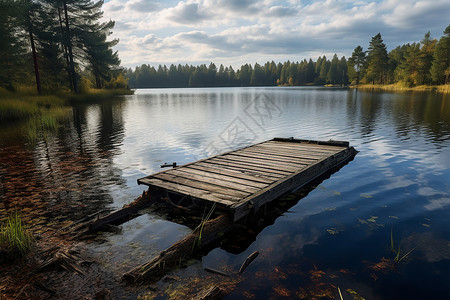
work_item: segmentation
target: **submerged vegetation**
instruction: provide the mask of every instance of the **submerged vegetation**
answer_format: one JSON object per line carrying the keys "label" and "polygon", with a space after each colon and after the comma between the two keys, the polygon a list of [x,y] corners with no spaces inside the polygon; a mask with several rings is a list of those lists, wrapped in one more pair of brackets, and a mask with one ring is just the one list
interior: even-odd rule
{"label": "submerged vegetation", "polygon": [[401,248],[401,243],[397,244],[394,240],[393,228],[391,228],[391,234],[390,238],[391,244],[391,251],[395,256],[393,260],[396,265],[408,257],[416,248],[417,247],[414,247],[405,253],[402,253]]}
{"label": "submerged vegetation", "polygon": [[20,214],[16,211],[9,216],[9,218],[1,225],[0,236],[0,249],[7,253],[11,255],[23,255],[27,253],[31,248],[33,244],[34,240],[31,234],[24,225]]}

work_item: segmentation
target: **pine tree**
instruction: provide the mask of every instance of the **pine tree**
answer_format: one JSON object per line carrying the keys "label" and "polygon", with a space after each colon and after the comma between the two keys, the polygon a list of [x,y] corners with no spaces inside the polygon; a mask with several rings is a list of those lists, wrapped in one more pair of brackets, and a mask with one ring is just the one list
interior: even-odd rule
{"label": "pine tree", "polygon": [[70,85],[73,91],[79,92],[79,76],[78,71],[82,65],[92,72],[98,88],[102,86],[103,82],[110,79],[110,72],[119,66],[120,61],[117,52],[112,52],[112,47],[116,45],[119,40],[106,41],[114,25],[113,21],[106,22],[102,23],[99,21],[103,14],[101,10],[104,1],[78,0],[44,0],[54,13],[55,17],[54,24],[54,31],[58,31],[63,55],[67,65],[67,68],[70,79]]}
{"label": "pine tree", "polygon": [[319,84],[325,84],[327,81],[327,77],[330,67],[331,64],[329,60],[327,60],[326,56],[323,56],[322,61],[321,68],[320,66],[319,80]]}
{"label": "pine tree", "polygon": [[441,37],[438,42],[435,49],[433,58],[434,58],[432,65],[431,71],[431,75],[434,82],[438,84],[445,84],[450,83],[450,24],[444,31],[444,36]]}
{"label": "pine tree", "polygon": [[14,84],[26,76],[24,70],[26,68],[24,52],[26,52],[26,42],[24,39],[20,29],[23,22],[23,7],[15,1],[11,0],[5,0],[0,2],[0,86],[12,90],[14,89]]}
{"label": "pine tree", "polygon": [[431,75],[430,71],[432,66],[433,56],[435,49],[437,41],[436,39],[431,39],[431,35],[429,31],[425,35],[423,40],[421,42],[421,47],[419,55],[418,73],[421,74],[419,81],[419,84],[430,84],[432,80],[431,79]]}
{"label": "pine tree", "polygon": [[361,46],[357,46],[354,50],[351,57],[348,60],[348,75],[349,79],[351,82],[355,82],[356,85],[359,85],[360,81],[364,76],[366,63],[366,54]]}
{"label": "pine tree", "polygon": [[369,44],[367,60],[368,62],[365,77],[366,82],[377,83],[386,83],[388,67],[388,55],[387,51],[386,46],[383,41],[380,33],[372,37],[370,44]]}
{"label": "pine tree", "polygon": [[333,58],[332,58],[327,76],[327,79],[329,83],[335,84],[339,82],[340,80],[340,76],[338,68],[339,64],[339,60],[337,54],[334,54]]}

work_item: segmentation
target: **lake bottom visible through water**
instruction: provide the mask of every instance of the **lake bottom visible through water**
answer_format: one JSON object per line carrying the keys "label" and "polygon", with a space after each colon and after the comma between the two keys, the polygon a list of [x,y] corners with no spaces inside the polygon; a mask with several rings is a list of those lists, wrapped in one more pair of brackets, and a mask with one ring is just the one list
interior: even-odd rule
{"label": "lake bottom visible through water", "polygon": [[[180,165],[220,153],[277,137],[291,137],[315,140],[348,140],[359,152],[352,161],[322,181],[314,183],[281,201],[286,203],[287,211],[273,211],[278,217],[272,219],[257,233],[242,231],[222,246],[209,251],[201,260],[191,261],[187,267],[170,273],[171,277],[158,283],[155,291],[146,289],[124,292],[123,297],[134,298],[138,295],[156,296],[161,299],[189,295],[211,283],[219,284],[230,292],[224,299],[307,299],[318,298],[345,299],[445,299],[450,297],[446,282],[450,275],[450,225],[447,217],[450,212],[450,96],[443,94],[410,92],[406,93],[390,93],[308,87],[263,87],[257,88],[156,89],[136,91],[134,95],[95,104],[74,106],[69,117],[57,132],[40,135],[32,143],[27,137],[25,124],[1,128],[0,151],[0,212],[2,217],[14,208],[20,209],[37,234],[49,223],[70,224],[95,211],[116,209],[134,200],[146,187],[137,185],[136,180],[161,170],[160,164],[176,162]],[[103,259],[104,268],[117,280],[122,273],[148,260],[192,231],[188,227],[166,220],[165,216],[149,210],[140,216],[122,225],[122,233],[103,233],[88,246]],[[235,274],[245,259],[255,251],[260,253],[241,276],[225,277],[203,271],[205,266]]]}

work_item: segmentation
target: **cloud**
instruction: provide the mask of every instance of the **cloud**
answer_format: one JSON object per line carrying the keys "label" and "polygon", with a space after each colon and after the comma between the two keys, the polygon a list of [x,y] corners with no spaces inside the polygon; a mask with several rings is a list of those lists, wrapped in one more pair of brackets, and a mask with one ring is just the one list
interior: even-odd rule
{"label": "cloud", "polygon": [[105,3],[103,9],[107,11],[108,12],[113,12],[123,10],[125,6],[123,4],[116,0],[112,0],[111,2]]}
{"label": "cloud", "polygon": [[160,4],[154,1],[142,0],[132,0],[128,2],[127,2],[126,6],[131,10],[143,13],[156,11],[160,9]]}
{"label": "cloud", "polygon": [[253,14],[257,13],[263,9],[264,5],[262,1],[250,0],[210,0],[204,2],[206,7],[209,7],[213,9],[221,11],[222,13],[225,11],[232,13],[241,15],[242,14]]}
{"label": "cloud", "polygon": [[183,63],[203,62],[207,63],[211,61],[237,67],[246,62],[257,62],[262,63],[266,60],[288,60],[315,59],[320,55],[332,56],[334,54],[349,56],[355,47],[360,45],[366,50],[372,36],[380,32],[389,50],[399,45],[421,40],[428,29],[437,38],[449,23],[450,0],[414,0],[406,2],[402,0],[363,0],[359,1],[341,0],[297,1],[267,0],[191,0],[174,2],[170,1],[113,0],[104,4],[104,18],[116,20],[113,38],[120,38],[120,57],[124,65],[129,66],[145,63],[153,64],[178,62]]}
{"label": "cloud", "polygon": [[201,22],[205,20],[211,19],[212,15],[208,14],[205,10],[201,9],[200,5],[198,3],[190,2],[186,2],[180,1],[178,5],[174,7],[167,10],[167,14],[168,18],[174,22],[184,24],[196,24]]}

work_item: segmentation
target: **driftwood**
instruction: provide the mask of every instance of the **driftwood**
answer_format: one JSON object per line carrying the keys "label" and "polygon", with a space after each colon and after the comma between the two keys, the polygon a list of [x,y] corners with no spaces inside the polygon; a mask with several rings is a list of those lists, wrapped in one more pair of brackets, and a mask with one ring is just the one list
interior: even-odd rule
{"label": "driftwood", "polygon": [[224,233],[232,229],[233,222],[229,216],[224,214],[214,219],[208,221],[204,223],[204,226],[200,226],[191,234],[180,241],[174,244],[165,250],[148,262],[139,266],[124,274],[123,273],[123,278],[134,283],[139,283],[145,281],[157,281],[168,271],[180,266],[182,262],[201,253],[202,248],[204,248],[220,239],[222,235],[219,233]]}
{"label": "driftwood", "polygon": [[90,263],[90,262],[81,257],[79,253],[76,251],[68,249],[63,249],[52,247],[54,248],[49,249],[48,254],[50,257],[39,265],[34,271],[34,273],[39,273],[52,268],[59,268],[63,269],[67,271],[76,273],[82,276],[86,276],[84,272],[79,265],[82,263]]}

